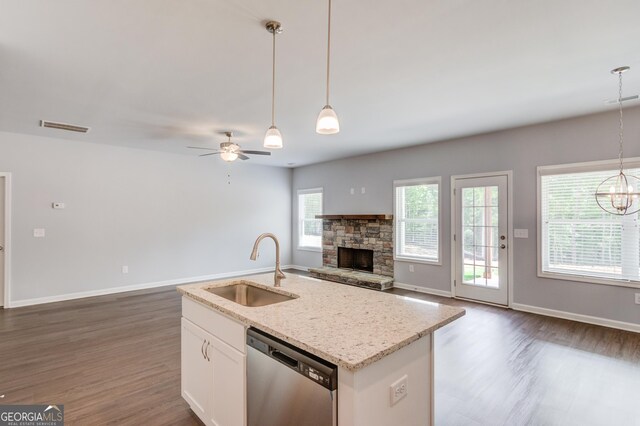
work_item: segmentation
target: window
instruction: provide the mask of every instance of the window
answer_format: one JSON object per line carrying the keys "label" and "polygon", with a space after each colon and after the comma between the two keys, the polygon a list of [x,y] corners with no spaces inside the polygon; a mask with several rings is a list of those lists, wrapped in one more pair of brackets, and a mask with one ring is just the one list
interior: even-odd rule
{"label": "window", "polygon": [[320,251],[322,246],[322,232],[323,230],[322,219],[316,219],[315,216],[322,214],[323,195],[321,187],[316,189],[298,190],[298,248]]}
{"label": "window", "polygon": [[394,181],[395,195],[395,259],[400,260],[408,260],[421,262],[440,263],[439,230],[439,197],[440,177],[430,178],[398,181]]}
{"label": "window", "polygon": [[[539,275],[548,277],[609,284],[636,285],[640,282],[640,235],[637,221],[639,215],[617,216],[605,212],[597,205],[594,194],[599,184],[610,176],[617,174],[618,170],[615,163],[607,161],[564,166],[539,167],[539,237],[540,241],[539,266]],[[625,171],[632,175],[640,175],[640,162],[628,162],[629,169]]]}

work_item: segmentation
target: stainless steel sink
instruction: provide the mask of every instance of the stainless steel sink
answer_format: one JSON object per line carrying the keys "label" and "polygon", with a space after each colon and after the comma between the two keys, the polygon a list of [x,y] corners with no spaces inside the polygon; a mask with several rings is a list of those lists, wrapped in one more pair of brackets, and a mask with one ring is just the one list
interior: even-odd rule
{"label": "stainless steel sink", "polygon": [[255,307],[265,306],[290,300],[297,298],[297,296],[291,296],[252,285],[246,281],[239,281],[226,286],[205,289],[206,291],[244,306]]}

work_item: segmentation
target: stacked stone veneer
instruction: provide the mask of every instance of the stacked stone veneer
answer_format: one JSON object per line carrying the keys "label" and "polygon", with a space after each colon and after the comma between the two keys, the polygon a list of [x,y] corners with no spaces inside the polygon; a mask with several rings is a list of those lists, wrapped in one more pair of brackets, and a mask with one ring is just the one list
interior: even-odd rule
{"label": "stacked stone veneer", "polygon": [[323,266],[337,268],[338,247],[373,250],[373,274],[394,277],[393,242],[393,219],[377,219],[368,220],[358,219],[323,219],[323,235],[322,239],[323,257]]}

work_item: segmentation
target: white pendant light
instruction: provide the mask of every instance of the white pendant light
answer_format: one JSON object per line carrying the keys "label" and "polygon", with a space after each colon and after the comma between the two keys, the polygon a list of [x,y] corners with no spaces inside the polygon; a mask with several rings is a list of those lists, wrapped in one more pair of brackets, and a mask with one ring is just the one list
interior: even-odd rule
{"label": "white pendant light", "polygon": [[275,90],[276,68],[276,35],[283,31],[280,23],[276,21],[268,21],[265,26],[268,32],[270,32],[273,36],[272,63],[272,122],[265,134],[263,147],[273,149],[281,149],[283,146],[283,141],[282,136],[279,130],[275,125]]}
{"label": "white pendant light", "polygon": [[598,187],[595,194],[598,205],[606,212],[616,215],[629,215],[637,213],[640,209],[640,192],[637,191],[640,187],[640,179],[634,176],[625,174],[623,167],[623,143],[624,139],[622,83],[622,74],[631,68],[627,66],[622,66],[611,71],[612,74],[617,74],[619,81],[619,94],[618,98],[619,112],[619,173],[604,180]]}
{"label": "white pendant light", "polygon": [[334,134],[338,133],[340,129],[337,115],[329,103],[330,83],[330,57],[331,35],[331,0],[328,0],[328,31],[327,54],[326,89],[326,103],[318,117],[316,125],[316,132],[320,134]]}

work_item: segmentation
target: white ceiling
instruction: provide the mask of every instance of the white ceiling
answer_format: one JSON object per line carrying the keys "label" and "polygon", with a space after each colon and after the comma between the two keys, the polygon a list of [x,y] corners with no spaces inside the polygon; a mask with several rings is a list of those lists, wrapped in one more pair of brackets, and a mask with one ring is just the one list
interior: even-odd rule
{"label": "white ceiling", "polygon": [[[266,19],[281,20],[285,32],[278,37],[277,123],[283,134],[285,147],[268,158],[252,158],[253,163],[283,166],[305,164],[607,110],[603,101],[617,96],[617,80],[608,70],[621,65],[633,66],[625,76],[625,95],[640,93],[640,0],[563,0],[396,0],[392,1],[342,0],[333,1],[332,92],[331,103],[341,119],[341,133],[329,137],[315,134],[315,118],[324,104],[324,76],[326,48],[326,0],[55,0],[0,0],[0,130],[196,155],[201,152],[186,149],[186,145],[215,146],[225,138],[217,132],[234,129],[244,149],[259,149],[270,120],[271,36],[263,27]],[[90,134],[80,135],[37,127],[40,119],[91,126]],[[197,160],[221,162],[216,156]]]}

